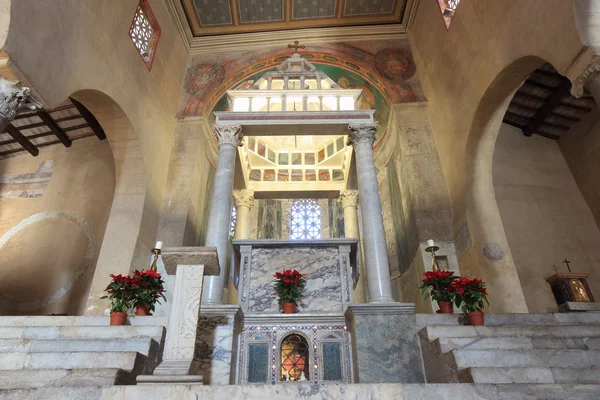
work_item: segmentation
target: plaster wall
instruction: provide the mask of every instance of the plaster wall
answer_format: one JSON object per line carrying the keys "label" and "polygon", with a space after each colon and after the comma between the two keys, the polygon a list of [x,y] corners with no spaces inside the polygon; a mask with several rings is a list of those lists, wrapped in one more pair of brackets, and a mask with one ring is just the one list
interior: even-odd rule
{"label": "plaster wall", "polygon": [[570,259],[573,271],[591,273],[589,280],[590,287],[595,293],[600,293],[600,257],[597,252],[600,242],[600,231],[586,202],[556,142],[539,136],[525,137],[518,128],[502,124],[497,140],[493,163],[494,189],[504,228],[523,290],[529,311],[533,313],[558,312],[549,284],[544,280],[555,273],[555,267],[561,272],[568,272],[562,261],[566,258]]}
{"label": "plaster wall", "polygon": [[512,92],[518,88],[526,76],[545,61],[549,62],[561,73],[572,79],[577,76],[589,58],[575,28],[572,1],[556,0],[507,1],[497,2],[477,0],[460,3],[449,30],[445,29],[437,3],[428,1],[420,2],[410,34],[411,45],[424,94],[428,102],[428,112],[450,197],[455,241],[460,244],[459,254],[462,274],[484,278],[489,284],[493,312],[527,312],[526,304],[495,201],[492,195],[491,156],[486,155],[492,150],[504,111]]}
{"label": "plaster wall", "polygon": [[[33,157],[28,154],[0,161],[3,193],[0,197],[0,270],[0,314],[40,315],[53,313],[77,315],[82,313],[87,300],[87,296],[102,244],[115,189],[115,165],[111,149],[107,141],[100,141],[95,136],[74,141],[70,148],[56,145],[41,149],[39,157]],[[22,191],[22,197],[6,198],[9,189]],[[49,174],[49,179],[45,188],[36,182],[47,178]],[[91,242],[92,250],[86,263],[86,250]],[[24,226],[23,220],[33,221],[31,225]],[[40,164],[45,165],[37,173]],[[22,183],[25,178],[31,183]]]}
{"label": "plaster wall", "polygon": [[600,225],[600,188],[597,183],[598,179],[598,171],[600,171],[600,158],[597,157],[600,150],[600,109],[595,108],[592,112],[584,116],[581,122],[569,130],[568,134],[563,136],[558,143],[565,159],[571,170],[579,189],[586,200],[589,206],[597,224]]}

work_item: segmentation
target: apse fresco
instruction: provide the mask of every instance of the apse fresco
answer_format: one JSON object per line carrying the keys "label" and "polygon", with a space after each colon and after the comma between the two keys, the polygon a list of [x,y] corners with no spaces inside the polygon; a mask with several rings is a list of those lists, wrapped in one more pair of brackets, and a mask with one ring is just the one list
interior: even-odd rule
{"label": "apse fresco", "polygon": [[[363,89],[363,98],[361,108],[376,110],[375,118],[379,124],[378,139],[382,138],[386,131],[389,117],[391,104],[424,101],[411,51],[407,40],[393,41],[366,41],[347,43],[309,44],[300,54],[342,87]],[[185,76],[182,98],[178,114],[180,118],[194,116],[206,116],[210,118],[213,111],[224,111],[228,108],[226,91],[235,87],[242,88],[250,85],[261,77],[267,70],[272,70],[293,53],[286,46],[276,49],[246,52],[234,52],[211,55],[200,55],[193,58]]]}

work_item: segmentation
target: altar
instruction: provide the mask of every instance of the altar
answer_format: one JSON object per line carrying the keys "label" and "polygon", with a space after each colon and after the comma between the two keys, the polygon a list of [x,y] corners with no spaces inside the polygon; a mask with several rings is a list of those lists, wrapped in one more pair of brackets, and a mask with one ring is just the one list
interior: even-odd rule
{"label": "altar", "polygon": [[[357,239],[326,239],[320,240],[233,240],[236,257],[235,270],[240,307],[244,313],[240,328],[236,383],[272,383],[307,380],[317,383],[325,381],[354,383],[350,334],[346,323],[345,312],[352,301],[352,287],[357,278]],[[295,269],[306,275],[306,284],[296,314],[281,314],[274,288],[273,274],[284,269]]]}

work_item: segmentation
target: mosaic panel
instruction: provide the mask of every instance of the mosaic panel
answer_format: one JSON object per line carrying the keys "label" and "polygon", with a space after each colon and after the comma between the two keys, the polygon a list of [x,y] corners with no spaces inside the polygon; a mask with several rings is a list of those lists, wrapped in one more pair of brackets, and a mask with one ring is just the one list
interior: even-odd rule
{"label": "mosaic panel", "polygon": [[269,345],[266,343],[262,343],[258,344],[248,344],[248,383],[262,383],[267,382],[269,361]]}
{"label": "mosaic panel", "polygon": [[322,345],[322,357],[323,379],[333,381],[343,381],[342,356],[341,344],[338,342],[324,342]]}
{"label": "mosaic panel", "polygon": [[337,0],[294,0],[292,4],[293,5],[292,18],[295,19],[302,19],[321,18],[334,17],[337,7]]}

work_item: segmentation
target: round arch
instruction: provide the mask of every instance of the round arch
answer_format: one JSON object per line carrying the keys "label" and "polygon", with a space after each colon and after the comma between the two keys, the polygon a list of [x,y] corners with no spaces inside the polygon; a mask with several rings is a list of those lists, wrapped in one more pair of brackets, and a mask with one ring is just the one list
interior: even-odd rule
{"label": "round arch", "polygon": [[136,130],[119,104],[109,96],[102,92],[88,89],[73,93],[71,97],[80,102],[94,115],[104,130],[112,151],[115,164],[115,192],[110,213],[90,290],[85,312],[86,315],[101,315],[105,312],[106,300],[99,300],[110,279],[109,274],[128,274],[132,268],[132,263],[142,257],[148,246],[143,243],[151,243],[153,238],[148,232],[154,218],[145,205],[147,197],[148,178],[144,164],[143,150]]}
{"label": "round arch", "polygon": [[467,224],[475,257],[469,257],[461,267],[463,274],[481,276],[487,283],[489,290],[490,307],[493,312],[500,313],[529,312],[506,236],[495,196],[492,174],[493,156],[496,143],[504,115],[513,96],[527,76],[546,61],[536,56],[525,56],[511,63],[500,72],[488,87],[477,107],[469,133],[467,146],[465,200],[465,212]]}

